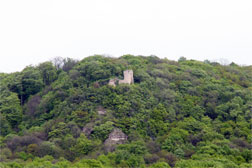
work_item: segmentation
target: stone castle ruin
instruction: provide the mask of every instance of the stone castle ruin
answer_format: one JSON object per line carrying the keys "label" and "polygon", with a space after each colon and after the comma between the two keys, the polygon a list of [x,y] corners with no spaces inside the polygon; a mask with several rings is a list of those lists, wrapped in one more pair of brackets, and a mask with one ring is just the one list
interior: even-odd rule
{"label": "stone castle ruin", "polygon": [[110,79],[108,85],[113,86],[115,87],[118,81],[118,79],[116,78],[112,79]]}
{"label": "stone castle ruin", "polygon": [[110,79],[109,83],[107,84],[111,86],[116,86],[118,84],[133,84],[134,82],[133,74],[133,70],[126,70],[122,73],[124,74],[124,79],[122,80],[117,79],[119,78]]}
{"label": "stone castle ruin", "polygon": [[133,70],[126,70],[122,73],[124,73],[124,79],[123,80],[119,80],[119,84],[133,84],[134,82],[133,74]]}

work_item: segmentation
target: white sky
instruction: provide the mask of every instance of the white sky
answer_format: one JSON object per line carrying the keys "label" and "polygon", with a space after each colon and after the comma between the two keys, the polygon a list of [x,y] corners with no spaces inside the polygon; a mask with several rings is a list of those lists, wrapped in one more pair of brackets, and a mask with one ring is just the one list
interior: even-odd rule
{"label": "white sky", "polygon": [[117,57],[125,54],[144,55],[156,55],[163,58],[166,57],[172,60],[177,60],[180,56],[184,56],[189,59],[204,60],[216,60],[222,58],[241,64],[252,65],[252,0],[0,0],[0,72],[8,72],[19,71],[29,64],[37,64],[41,62],[49,60],[56,56],[69,57],[79,59],[96,54],[106,54]]}

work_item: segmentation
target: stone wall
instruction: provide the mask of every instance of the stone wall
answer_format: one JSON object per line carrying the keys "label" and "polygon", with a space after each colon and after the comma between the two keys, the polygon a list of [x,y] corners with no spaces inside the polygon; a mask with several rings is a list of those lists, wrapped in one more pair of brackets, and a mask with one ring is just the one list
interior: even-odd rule
{"label": "stone wall", "polygon": [[134,83],[133,72],[132,70],[125,70],[124,73],[124,79],[123,80],[119,80],[119,84],[133,84]]}
{"label": "stone wall", "polygon": [[114,86],[116,86],[116,82],[119,80],[116,78],[114,79],[110,79],[108,85],[116,87]]}
{"label": "stone wall", "polygon": [[126,70],[122,73],[124,74],[124,79],[122,80],[116,79],[118,78],[110,79],[110,80],[108,84],[108,85],[112,86],[116,86],[118,84],[116,83],[121,84],[132,84],[134,83],[133,70]]}

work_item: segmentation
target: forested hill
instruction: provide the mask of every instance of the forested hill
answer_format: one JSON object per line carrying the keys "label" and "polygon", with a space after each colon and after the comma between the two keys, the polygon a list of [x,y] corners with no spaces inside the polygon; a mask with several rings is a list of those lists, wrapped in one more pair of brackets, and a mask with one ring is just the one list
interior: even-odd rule
{"label": "forested hill", "polygon": [[[165,167],[192,168],[211,167],[226,168],[251,167],[252,153],[252,136],[251,132],[252,120],[252,66],[239,66],[234,63],[224,66],[216,62],[188,60],[182,57],[178,62],[152,56],[148,57],[127,55],[117,58],[112,58],[96,55],[77,61],[69,58],[65,59],[57,58],[50,62],[45,62],[35,66],[28,66],[23,71],[9,74],[0,73],[0,134],[0,167],[46,167],[61,168],[102,167],[106,168],[123,167],[142,167],[161,168]],[[124,70],[133,70],[134,84],[118,84],[114,86],[108,85],[110,79],[122,80]]]}

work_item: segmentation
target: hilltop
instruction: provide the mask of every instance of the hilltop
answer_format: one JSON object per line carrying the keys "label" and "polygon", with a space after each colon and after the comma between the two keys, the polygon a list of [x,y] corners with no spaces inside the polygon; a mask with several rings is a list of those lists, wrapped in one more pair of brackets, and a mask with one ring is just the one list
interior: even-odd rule
{"label": "hilltop", "polygon": [[147,57],[141,56],[125,55],[119,58],[113,58],[95,55],[79,61],[69,58],[59,58],[33,66],[28,66],[20,72],[0,74],[0,161],[0,167],[53,167],[57,168],[70,167],[150,167],[154,168],[169,167],[193,168],[198,167],[220,167],[227,168],[250,167],[252,158],[252,136],[251,132],[252,120],[252,66],[239,66],[234,63],[224,66],[216,62],[188,60],[182,58],[177,61],[173,61],[152,56]]}

